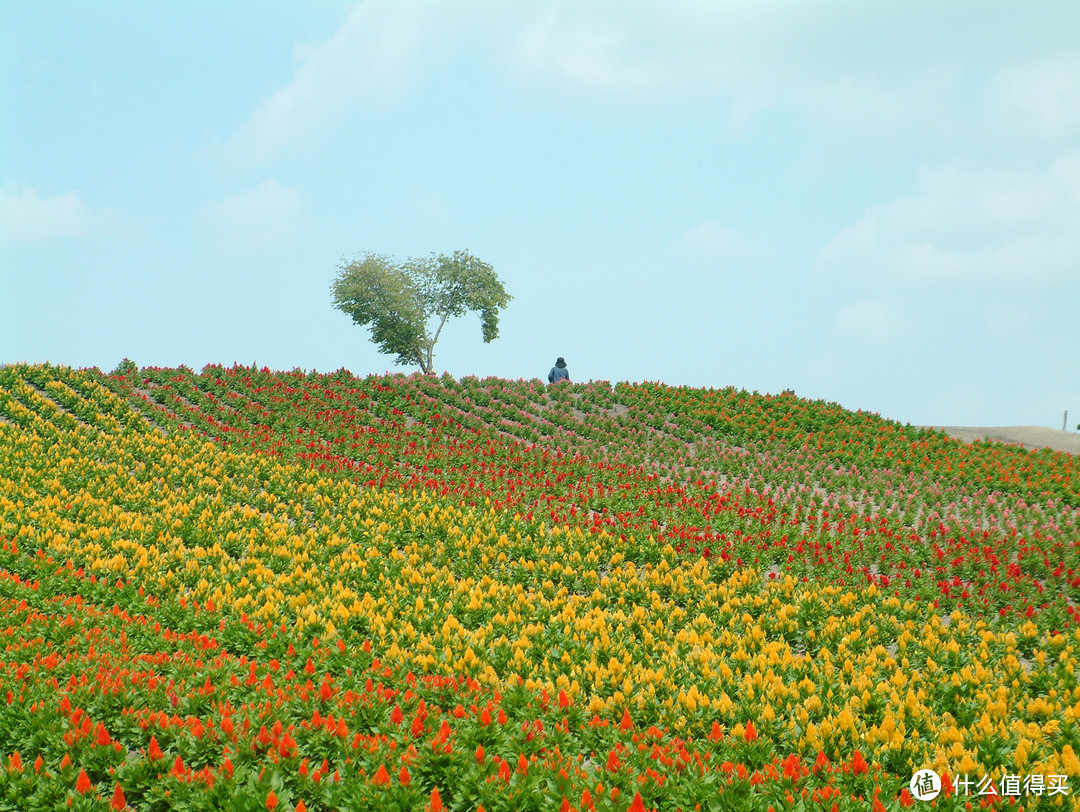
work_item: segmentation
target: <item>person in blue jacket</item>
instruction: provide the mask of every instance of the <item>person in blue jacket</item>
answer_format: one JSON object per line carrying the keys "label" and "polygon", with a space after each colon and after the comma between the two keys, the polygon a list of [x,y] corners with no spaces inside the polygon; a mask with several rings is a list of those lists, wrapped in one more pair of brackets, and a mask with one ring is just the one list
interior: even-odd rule
{"label": "person in blue jacket", "polygon": [[566,363],[563,357],[558,357],[555,366],[551,369],[548,376],[548,380],[550,384],[560,383],[564,381],[570,383],[570,378]]}

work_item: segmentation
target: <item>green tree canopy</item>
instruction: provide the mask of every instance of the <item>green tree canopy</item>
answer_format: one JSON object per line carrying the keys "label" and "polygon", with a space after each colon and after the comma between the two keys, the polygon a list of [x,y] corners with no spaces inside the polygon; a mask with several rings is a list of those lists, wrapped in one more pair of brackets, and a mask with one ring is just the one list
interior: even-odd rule
{"label": "green tree canopy", "polygon": [[433,372],[433,350],[448,319],[474,311],[480,314],[484,343],[490,342],[498,336],[498,310],[506,307],[511,298],[491,266],[464,251],[456,251],[451,255],[438,255],[396,263],[392,258],[369,252],[350,262],[343,260],[332,286],[333,306],[349,315],[357,325],[369,325],[372,340],[383,353],[396,355],[395,362],[403,364],[418,364],[425,374]]}

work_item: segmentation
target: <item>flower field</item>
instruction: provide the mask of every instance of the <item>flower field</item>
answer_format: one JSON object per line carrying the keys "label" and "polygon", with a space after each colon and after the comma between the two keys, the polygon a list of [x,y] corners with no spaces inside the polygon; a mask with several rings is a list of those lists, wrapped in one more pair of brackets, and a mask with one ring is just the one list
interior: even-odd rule
{"label": "flower field", "polygon": [[[251,368],[77,370],[51,366],[7,366],[0,376],[0,810],[651,810],[1076,809],[1080,780],[1080,470],[1071,455],[984,443],[964,445],[939,434],[791,396],[606,382],[545,387],[541,382],[423,376],[283,373]],[[908,781],[922,767],[943,775],[946,790],[933,801],[915,800]]]}

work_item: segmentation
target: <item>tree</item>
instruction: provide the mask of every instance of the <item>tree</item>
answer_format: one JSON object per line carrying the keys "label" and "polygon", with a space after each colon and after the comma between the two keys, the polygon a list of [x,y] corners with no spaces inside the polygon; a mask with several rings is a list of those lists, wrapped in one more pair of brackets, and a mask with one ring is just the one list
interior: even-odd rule
{"label": "tree", "polygon": [[349,315],[357,325],[370,325],[371,338],[381,352],[396,355],[395,362],[403,364],[418,364],[425,374],[433,372],[433,350],[448,319],[472,312],[480,313],[484,343],[497,339],[499,310],[506,307],[511,299],[491,266],[464,251],[455,251],[451,256],[437,255],[396,264],[391,258],[369,252],[350,262],[343,261],[332,287],[334,307]]}

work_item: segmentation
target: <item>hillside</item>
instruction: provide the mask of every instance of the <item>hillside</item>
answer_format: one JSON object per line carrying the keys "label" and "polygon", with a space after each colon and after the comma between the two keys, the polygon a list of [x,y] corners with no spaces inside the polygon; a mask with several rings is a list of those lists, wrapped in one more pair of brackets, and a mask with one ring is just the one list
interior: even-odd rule
{"label": "hillside", "polygon": [[376,808],[597,809],[787,808],[798,795],[806,808],[864,809],[875,796],[889,810],[909,805],[908,778],[921,766],[949,775],[1027,771],[1080,779],[1077,601],[1080,597],[1080,470],[1069,454],[950,437],[826,403],[737,391],[604,382],[547,387],[538,381],[386,375],[280,373],[250,368],[124,369],[113,375],[48,366],[8,366],[0,369],[0,589],[10,643],[0,673],[0,755],[41,765],[3,773],[0,791],[47,809],[58,798],[122,797],[139,810],[245,802],[320,810],[375,802]]}

